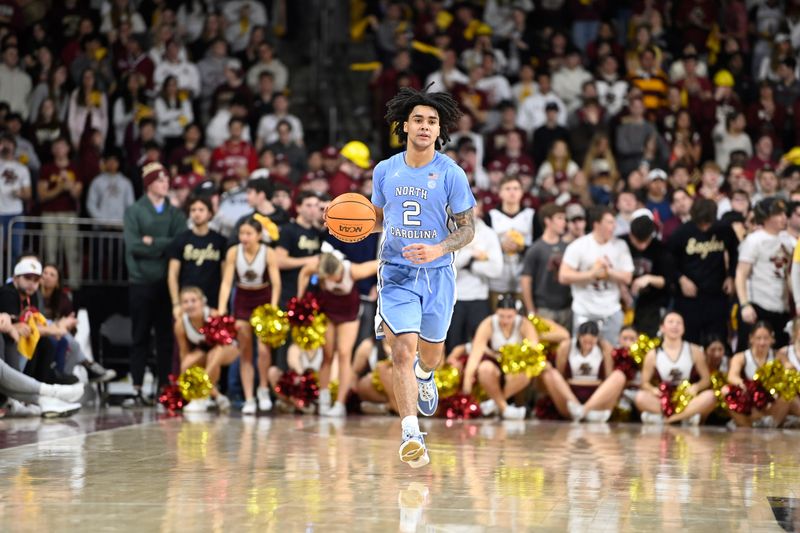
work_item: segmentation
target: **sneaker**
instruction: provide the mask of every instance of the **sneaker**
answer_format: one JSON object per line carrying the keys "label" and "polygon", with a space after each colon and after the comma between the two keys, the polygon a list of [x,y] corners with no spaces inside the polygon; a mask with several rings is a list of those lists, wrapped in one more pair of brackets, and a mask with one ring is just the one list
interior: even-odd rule
{"label": "sneaker", "polygon": [[325,411],[320,412],[320,416],[331,417],[336,417],[340,418],[346,416],[346,409],[344,404],[339,402],[335,402],[332,407]]}
{"label": "sneaker", "polygon": [[[420,413],[425,416],[433,416],[438,407],[438,390],[432,373],[430,377],[424,380],[417,377],[418,389],[418,399],[417,406]],[[414,364],[415,370],[419,363],[419,359],[417,358]]]}
{"label": "sneaker", "polygon": [[700,413],[696,413],[687,419],[682,420],[681,423],[682,426],[695,427],[699,426],[701,419]]}
{"label": "sneaker", "polygon": [[271,411],[273,406],[272,401],[270,395],[269,389],[263,388],[257,388],[257,394],[258,412],[266,412]]}
{"label": "sneaker", "polygon": [[800,417],[793,415],[788,415],[783,422],[782,427],[786,429],[800,429]]}
{"label": "sneaker", "polygon": [[41,417],[46,418],[67,417],[79,411],[82,406],[78,403],[69,403],[55,398],[44,396],[39,396],[39,406],[41,409]]}
{"label": "sneaker", "polygon": [[734,420],[729,420],[726,424],[725,426],[728,431],[734,431],[738,429],[738,426]]}
{"label": "sneaker", "polygon": [[567,405],[570,415],[573,421],[578,421],[582,420],[585,415],[583,405],[577,402],[569,401]]}
{"label": "sneaker", "polygon": [[210,406],[210,401],[207,399],[199,399],[191,401],[183,407],[182,411],[185,413],[204,413],[208,411]]}
{"label": "sneaker", "polygon": [[42,384],[40,391],[40,395],[61,400],[65,402],[79,402],[85,393],[84,384],[80,383],[69,385],[60,385]]}
{"label": "sneaker", "polygon": [[664,425],[664,416],[658,413],[643,412],[641,415],[641,420],[643,424],[650,425]]}
{"label": "sneaker", "polygon": [[363,414],[372,415],[387,415],[389,411],[387,405],[384,403],[380,403],[365,401],[360,402],[360,407]]}
{"label": "sneaker", "polygon": [[767,415],[753,422],[752,425],[753,428],[775,428],[776,426],[774,419],[772,416]]}
{"label": "sneaker", "polygon": [[321,390],[320,389],[318,404],[319,413],[326,411],[330,408],[332,404],[330,390],[326,388]]}
{"label": "sneaker", "polygon": [[497,406],[495,401],[491,399],[485,401],[480,403],[480,408],[482,415],[488,417],[494,415],[497,411]]}
{"label": "sneaker", "polygon": [[612,412],[611,410],[591,410],[586,413],[585,418],[587,422],[596,423],[605,423],[610,419]]}
{"label": "sneaker", "polygon": [[229,412],[231,408],[231,402],[228,397],[222,394],[218,394],[218,395],[215,399],[217,409],[221,412]]}
{"label": "sneaker", "polygon": [[87,361],[82,365],[86,368],[90,382],[95,383],[104,383],[112,380],[117,376],[117,372],[112,369],[107,369],[98,363]]}
{"label": "sneaker", "polygon": [[77,376],[69,374],[64,374],[59,371],[55,370],[50,380],[53,384],[70,385],[80,382]]}
{"label": "sneaker", "polygon": [[399,449],[400,460],[408,464],[413,468],[418,468],[426,465],[430,462],[424,440],[423,433],[417,433],[416,435],[404,434],[402,443]]}
{"label": "sneaker", "polygon": [[526,411],[525,407],[519,406],[507,405],[506,409],[502,413],[501,417],[505,420],[521,420],[525,419],[526,415]]}
{"label": "sneaker", "polygon": [[42,413],[40,406],[33,404],[26,404],[12,398],[8,398],[5,408],[7,417],[40,417]]}
{"label": "sneaker", "polygon": [[251,399],[245,401],[242,407],[241,412],[242,415],[256,415],[257,411],[257,405],[255,399]]}
{"label": "sneaker", "polygon": [[123,401],[122,406],[124,408],[134,408],[151,407],[154,405],[153,401],[142,394],[141,389],[132,396]]}

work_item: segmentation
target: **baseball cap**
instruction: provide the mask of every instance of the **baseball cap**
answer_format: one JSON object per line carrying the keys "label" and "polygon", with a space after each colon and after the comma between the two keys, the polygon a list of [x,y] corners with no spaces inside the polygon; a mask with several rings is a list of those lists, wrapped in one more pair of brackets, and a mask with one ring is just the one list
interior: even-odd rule
{"label": "baseball cap", "polygon": [[317,179],[321,179],[325,180],[327,178],[327,174],[322,170],[315,171],[311,171],[304,174],[301,181],[308,182],[313,181]]}
{"label": "baseball cap", "polygon": [[42,276],[42,266],[40,262],[33,258],[24,258],[16,264],[13,273],[14,277],[28,275],[33,275]]}
{"label": "baseball cap", "polygon": [[529,164],[525,163],[521,163],[519,164],[518,173],[520,175],[533,175],[533,170],[531,166]]}
{"label": "baseball cap", "polygon": [[632,213],[631,220],[634,220],[641,217],[645,217],[651,220],[655,220],[653,214],[649,209],[645,208],[638,208]]}
{"label": "baseball cap", "polygon": [[488,170],[488,171],[493,172],[503,172],[505,169],[505,165],[499,160],[493,160],[493,161],[489,163]]}
{"label": "baseball cap", "polygon": [[187,176],[179,174],[175,176],[172,180],[170,187],[177,190],[180,189],[186,189],[190,188],[188,181]]}
{"label": "baseball cap", "polygon": [[586,213],[584,208],[579,204],[573,203],[567,205],[565,210],[566,220],[572,220],[580,218],[586,218]]}
{"label": "baseball cap", "polygon": [[193,195],[200,197],[207,197],[212,196],[218,193],[218,189],[216,184],[210,180],[205,180],[198,184],[193,190]]}
{"label": "baseball cap", "polygon": [[547,103],[545,107],[545,111],[551,111],[551,110],[555,111],[559,111],[559,107],[557,103],[551,101]]}
{"label": "baseball cap", "polygon": [[328,159],[337,159],[339,155],[339,151],[335,147],[331,145],[327,145],[321,150],[321,154],[323,158]]}
{"label": "baseball cap", "polygon": [[666,181],[668,176],[664,170],[658,168],[654,168],[649,171],[645,179],[646,183],[649,183],[656,180],[660,179]]}

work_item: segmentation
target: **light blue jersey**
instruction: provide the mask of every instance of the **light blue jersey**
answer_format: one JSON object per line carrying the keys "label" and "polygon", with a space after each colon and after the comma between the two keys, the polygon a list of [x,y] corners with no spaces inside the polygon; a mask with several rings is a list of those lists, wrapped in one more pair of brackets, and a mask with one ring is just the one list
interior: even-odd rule
{"label": "light blue jersey", "polygon": [[405,163],[405,151],[377,164],[374,170],[372,204],[383,209],[383,223],[384,241],[378,258],[385,263],[415,267],[434,268],[452,265],[455,254],[447,254],[429,263],[416,265],[402,257],[402,248],[413,243],[435,244],[444,240],[450,232],[450,214],[457,214],[474,207],[475,203],[465,172],[450,158],[436,151],[431,163],[419,168],[412,168]]}

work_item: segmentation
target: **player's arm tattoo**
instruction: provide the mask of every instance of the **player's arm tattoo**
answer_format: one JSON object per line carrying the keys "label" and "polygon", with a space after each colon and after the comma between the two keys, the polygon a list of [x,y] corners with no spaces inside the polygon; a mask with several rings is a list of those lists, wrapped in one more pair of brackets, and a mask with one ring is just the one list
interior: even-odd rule
{"label": "player's arm tattoo", "polygon": [[473,211],[473,207],[467,210],[453,215],[453,219],[457,228],[447,237],[441,243],[444,253],[451,253],[462,248],[473,240],[475,231],[475,225]]}

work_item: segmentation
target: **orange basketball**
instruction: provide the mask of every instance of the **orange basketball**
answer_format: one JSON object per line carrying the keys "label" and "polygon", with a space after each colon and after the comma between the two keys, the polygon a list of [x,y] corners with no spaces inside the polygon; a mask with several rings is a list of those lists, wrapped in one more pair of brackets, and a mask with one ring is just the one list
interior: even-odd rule
{"label": "orange basketball", "polygon": [[367,237],[373,230],[376,220],[376,212],[370,200],[358,193],[346,193],[337,197],[330,203],[326,213],[326,221],[329,232],[338,239],[344,242],[358,242]]}

